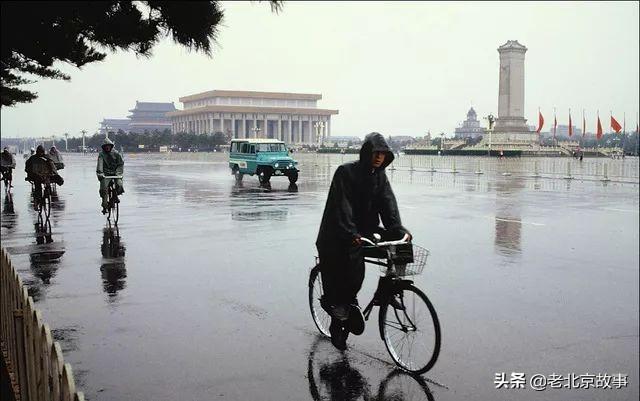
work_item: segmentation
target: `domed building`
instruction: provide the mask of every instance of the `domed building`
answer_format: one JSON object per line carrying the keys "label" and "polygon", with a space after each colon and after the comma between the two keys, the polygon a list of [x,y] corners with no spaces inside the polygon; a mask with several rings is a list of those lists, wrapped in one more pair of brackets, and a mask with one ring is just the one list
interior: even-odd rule
{"label": "domed building", "polygon": [[462,126],[455,129],[455,139],[475,138],[483,136],[485,132],[484,128],[480,126],[480,121],[478,120],[476,111],[471,107],[467,114],[467,119],[463,122]]}

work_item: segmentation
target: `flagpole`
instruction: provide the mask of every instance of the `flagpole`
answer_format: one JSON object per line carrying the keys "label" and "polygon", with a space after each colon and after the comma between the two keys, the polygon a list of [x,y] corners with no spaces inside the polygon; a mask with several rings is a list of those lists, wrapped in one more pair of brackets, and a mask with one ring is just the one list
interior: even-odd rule
{"label": "flagpole", "polygon": [[638,145],[640,145],[640,133],[638,129],[638,113],[636,113],[636,156],[638,156]]}
{"label": "flagpole", "polygon": [[[539,144],[540,148],[542,146],[541,131],[540,133],[541,129],[539,122],[538,124],[539,126],[537,134],[538,134]],[[539,121],[540,123],[541,110],[540,106],[538,109],[539,113]]]}
{"label": "flagpole", "polygon": [[571,113],[571,108],[569,108],[569,131],[567,132],[571,133],[569,140],[571,141],[572,133],[573,135]]}
{"label": "flagpole", "polygon": [[557,134],[557,120],[556,109],[554,106],[554,138],[553,138],[555,143],[554,146],[557,147],[558,147]]}
{"label": "flagpole", "polygon": [[583,108],[582,112],[583,122],[582,131],[582,135],[580,141],[580,146],[583,147],[584,145],[584,139],[586,134],[585,117],[585,109]]}
{"label": "flagpole", "polygon": [[[598,138],[598,124],[596,127],[596,144],[597,152],[599,155],[599,144],[600,138]],[[597,120],[599,123],[599,108],[597,111]]]}
{"label": "flagpole", "polygon": [[622,151],[622,157],[624,158],[625,153],[626,137],[626,112],[623,112],[623,132]]}

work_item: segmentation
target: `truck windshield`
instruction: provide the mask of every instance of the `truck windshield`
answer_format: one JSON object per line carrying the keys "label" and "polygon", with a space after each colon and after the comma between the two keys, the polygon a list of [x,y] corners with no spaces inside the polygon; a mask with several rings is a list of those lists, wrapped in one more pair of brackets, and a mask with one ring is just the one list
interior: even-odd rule
{"label": "truck windshield", "polygon": [[286,148],[284,144],[280,143],[263,143],[259,144],[256,144],[256,150],[259,152],[285,152]]}

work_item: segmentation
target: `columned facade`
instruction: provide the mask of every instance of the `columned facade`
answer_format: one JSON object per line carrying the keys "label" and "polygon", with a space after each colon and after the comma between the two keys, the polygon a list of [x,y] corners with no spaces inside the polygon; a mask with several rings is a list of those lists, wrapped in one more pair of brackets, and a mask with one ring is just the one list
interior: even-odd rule
{"label": "columned facade", "polygon": [[331,137],[331,116],[337,114],[339,110],[317,109],[317,100],[322,99],[320,94],[302,94],[267,92],[221,91],[216,90],[179,98],[185,109],[166,114],[171,120],[172,133],[189,132],[200,134],[222,132],[234,138],[272,138],[281,140],[288,144],[296,144],[317,145]]}

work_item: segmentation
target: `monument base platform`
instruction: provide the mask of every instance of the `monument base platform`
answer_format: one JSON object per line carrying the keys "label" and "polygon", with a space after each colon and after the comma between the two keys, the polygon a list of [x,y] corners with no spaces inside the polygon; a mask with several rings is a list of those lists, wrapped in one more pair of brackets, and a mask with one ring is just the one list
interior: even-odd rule
{"label": "monument base platform", "polygon": [[484,135],[482,142],[488,143],[490,136],[491,138],[492,146],[501,143],[507,144],[511,143],[536,145],[539,144],[539,137],[537,133],[533,132],[494,132],[490,135]]}

